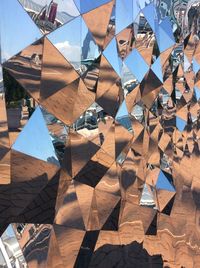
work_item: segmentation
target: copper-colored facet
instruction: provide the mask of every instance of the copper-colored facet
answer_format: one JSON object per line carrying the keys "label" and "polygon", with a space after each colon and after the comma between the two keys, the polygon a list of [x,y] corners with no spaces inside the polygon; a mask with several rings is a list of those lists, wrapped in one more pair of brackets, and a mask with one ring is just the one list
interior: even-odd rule
{"label": "copper-colored facet", "polygon": [[8,132],[7,117],[6,113],[5,100],[3,96],[3,94],[0,100],[0,168],[1,180],[1,184],[5,184],[10,183],[10,148],[9,150],[10,144]]}
{"label": "copper-colored facet", "polygon": [[104,56],[101,57],[100,70],[98,84],[97,88],[97,92],[96,99],[97,99],[100,97],[115,84],[117,79],[118,79],[118,76],[112,67]]}
{"label": "copper-colored facet", "polygon": [[131,52],[135,44],[134,43],[134,31],[131,24],[131,26],[129,27],[128,27],[119,33],[116,38],[117,40],[118,49],[119,53],[119,56],[123,59]]}
{"label": "copper-colored facet", "polygon": [[[64,267],[68,268],[73,267],[76,261],[76,260],[85,232],[86,231],[78,230],[74,228],[73,228],[62,226],[55,224],[54,223],[53,227],[57,241],[57,243],[61,257],[62,262]],[[66,244],[65,241],[69,241]],[[73,252],[73,254],[70,253]]]}
{"label": "copper-colored facet", "polygon": [[99,149],[99,146],[89,141],[81,135],[79,135],[75,133],[73,134],[74,133],[70,134],[71,141],[70,145],[71,153],[71,161],[73,178],[77,173],[82,170],[82,169],[88,162]]}
{"label": "copper-colored facet", "polygon": [[[11,178],[12,182],[21,182],[26,181],[26,182],[33,179],[45,174],[46,178],[50,181],[53,176],[59,169],[56,165],[35,158],[19,152],[12,150],[11,153]],[[37,169],[35,169],[35,166],[37,166]]]}
{"label": "copper-colored facet", "polygon": [[140,88],[142,96],[142,100],[147,107],[150,108],[157,95],[161,88],[162,84],[161,82],[154,73],[150,70],[143,81],[142,82],[140,86]]}
{"label": "copper-colored facet", "polygon": [[155,37],[151,34],[148,34],[147,32],[147,34],[139,36],[136,37],[135,47],[136,47],[142,56],[149,65],[150,65],[152,58],[153,49],[155,41]]}
{"label": "copper-colored facet", "polygon": [[97,103],[104,108],[105,111],[113,117],[115,117],[116,114],[119,107],[119,106],[121,99],[120,97],[122,89],[120,84],[116,82],[111,88],[104,93],[101,97],[96,100]]}
{"label": "copper-colored facet", "polygon": [[63,194],[64,196],[62,204],[59,208],[55,219],[55,223],[61,225],[68,227],[75,228],[83,230],[85,229],[84,225],[80,208],[78,202],[77,196],[74,185],[73,180],[68,187],[68,188]]}
{"label": "copper-colored facet", "polygon": [[45,99],[54,94],[58,91],[74,81],[75,80],[79,78],[79,76],[72,66],[70,64],[51,43],[48,39],[49,38],[45,38],[44,41],[44,50],[42,62],[41,82],[40,99],[41,101],[45,100]]}
{"label": "copper-colored facet", "polygon": [[[103,47],[103,45],[107,30],[107,25],[108,25],[112,10],[114,1],[109,1],[107,4],[103,5],[98,8],[94,9],[87,13],[83,14],[83,19],[84,19],[96,42],[100,47]],[[103,17],[103,21],[102,19]]]}
{"label": "copper-colored facet", "polygon": [[71,83],[58,91],[54,94],[50,96],[42,102],[43,106],[49,111],[53,114],[55,115],[66,124],[67,124],[71,125],[94,101],[95,97],[94,93],[89,91],[86,87],[81,79],[77,79]]}
{"label": "copper-colored facet", "polygon": [[42,64],[43,48],[43,44],[44,40],[40,38],[40,40],[34,43],[23,50],[18,54],[10,59],[2,65],[9,71],[9,72],[28,92],[36,101],[39,101],[40,94],[41,72]]}

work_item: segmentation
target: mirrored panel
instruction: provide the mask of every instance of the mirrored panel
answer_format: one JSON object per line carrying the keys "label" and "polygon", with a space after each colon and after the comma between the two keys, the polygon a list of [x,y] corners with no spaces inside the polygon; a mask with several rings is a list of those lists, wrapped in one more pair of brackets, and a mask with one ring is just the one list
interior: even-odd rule
{"label": "mirrored panel", "polygon": [[1,16],[0,15],[1,43],[1,63],[7,60],[13,56],[18,53],[26,47],[40,38],[41,38],[42,34],[34,23],[28,15],[23,9],[18,1],[10,1],[2,0],[0,4]]}
{"label": "mirrored panel", "polygon": [[48,38],[52,43],[60,52],[74,67],[81,75],[86,70],[88,65],[92,63],[99,55],[99,49],[94,40],[91,33],[85,23],[82,17],[79,16],[68,23],[56,31],[48,35]]}
{"label": "mirrored panel", "polygon": [[79,12],[73,0],[58,0],[54,1],[48,0],[19,0],[19,1],[31,18],[41,31],[44,35],[54,30],[73,19],[74,17],[79,16]]}
{"label": "mirrored panel", "polygon": [[51,137],[50,136],[43,117],[41,110],[38,106],[28,122],[25,126],[13,145],[12,144],[12,149],[45,161],[53,163],[57,165],[59,165],[59,163],[53,146]]}

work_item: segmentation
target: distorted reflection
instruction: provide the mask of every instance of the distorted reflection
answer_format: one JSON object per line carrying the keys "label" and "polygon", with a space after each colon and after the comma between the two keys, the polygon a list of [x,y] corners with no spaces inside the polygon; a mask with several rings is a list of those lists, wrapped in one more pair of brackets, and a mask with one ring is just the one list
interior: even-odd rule
{"label": "distorted reflection", "polygon": [[24,268],[28,267],[23,255],[23,254],[18,241],[12,225],[9,225],[8,227],[3,234],[0,239],[0,267],[4,268],[13,268],[11,267],[18,268]]}
{"label": "distorted reflection", "polygon": [[138,81],[134,75],[127,67],[123,62],[122,71],[122,86],[124,90],[124,96],[125,96],[133,90],[139,83]]}
{"label": "distorted reflection", "polygon": [[25,88],[26,88],[31,95],[37,100],[39,99],[40,93],[39,91],[40,89],[41,69],[42,61],[43,39],[42,39],[25,48],[19,53],[6,62],[3,65],[17,81],[19,83]]}
{"label": "distorted reflection", "polygon": [[[4,10],[4,12],[1,12],[0,20],[1,38],[1,62],[4,62],[29,45],[39,39],[42,35],[37,27],[28,15],[24,11],[22,7],[18,1],[12,1],[2,0],[0,3],[0,10]],[[15,20],[12,19],[15,18]]]}
{"label": "distorted reflection", "polygon": [[[120,245],[120,252],[108,252],[120,268],[130,262],[133,267],[152,267],[154,256],[161,256],[166,267],[197,267],[200,262],[199,208],[200,204],[200,162],[199,158],[200,142],[200,108],[200,25],[199,21],[200,5],[197,1],[147,0],[18,0],[7,1],[0,1],[1,14],[1,59],[3,71],[0,67],[0,213],[0,233],[11,222],[16,222],[14,228],[29,267],[79,267],[83,268],[102,267],[111,268],[113,264],[108,258],[96,257],[99,250],[107,245]],[[131,251],[124,255],[124,249],[135,240],[141,241],[145,251],[145,263],[140,256],[132,262]],[[5,251],[0,256],[0,266],[5,264],[11,255],[6,256]],[[159,261],[158,268],[163,264]]]}
{"label": "distorted reflection", "polygon": [[144,109],[142,102],[140,102],[135,105],[134,106],[132,111],[131,114],[133,116],[141,123],[144,121],[144,111],[145,107]]}
{"label": "distorted reflection", "polygon": [[59,160],[62,161],[62,160],[64,156],[65,144],[66,144],[69,130],[69,127],[59,120],[54,116],[48,112],[48,111],[41,107],[41,110],[47,127],[49,131],[49,134],[51,138],[52,142]]}
{"label": "distorted reflection", "polygon": [[59,162],[54,149],[52,141],[49,134],[47,126],[46,126],[44,118],[41,111],[40,107],[37,107],[37,108],[26,125],[25,126],[19,136],[11,148],[15,150],[34,157],[54,164],[59,165]]}
{"label": "distorted reflection", "polygon": [[120,124],[124,126],[127,130],[132,132],[133,131],[132,128],[131,122],[127,108],[126,103],[124,100],[120,108],[119,109],[117,114],[115,118]]}
{"label": "distorted reflection", "polygon": [[19,1],[33,20],[43,33],[48,33],[52,31],[73,19],[75,17],[79,15],[79,12],[73,0],[53,0],[55,1],[49,0],[19,0]]}
{"label": "distorted reflection", "polygon": [[85,0],[84,3],[80,0],[74,0],[74,1],[80,12],[82,14],[99,7],[100,6],[105,4],[111,1],[112,0],[98,0],[100,1],[92,0]]}
{"label": "distorted reflection", "polygon": [[102,107],[97,104],[98,103],[93,103],[85,112],[73,125],[73,129],[88,139],[93,141],[97,139],[99,145],[102,145],[104,141],[105,137],[104,136],[104,132],[109,125],[109,121],[111,118],[105,112]]}
{"label": "distorted reflection", "polygon": [[84,21],[81,16],[79,16],[71,21],[48,36],[49,39],[60,52],[74,67],[81,75],[86,69],[87,64],[94,61],[99,55],[99,49],[94,40]]}
{"label": "distorted reflection", "polygon": [[156,208],[156,203],[155,205],[154,197],[155,193],[153,193],[153,188],[145,183],[143,189],[140,201],[140,205],[143,206],[151,207],[152,208]]}
{"label": "distorted reflection", "polygon": [[0,64],[0,93],[4,92],[4,88],[3,79],[3,74],[2,67]]}

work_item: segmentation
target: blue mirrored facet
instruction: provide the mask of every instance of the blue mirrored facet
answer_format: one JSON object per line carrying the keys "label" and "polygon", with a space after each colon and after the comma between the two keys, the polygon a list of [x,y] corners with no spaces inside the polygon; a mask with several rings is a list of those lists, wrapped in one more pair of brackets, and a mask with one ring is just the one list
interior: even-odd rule
{"label": "blue mirrored facet", "polygon": [[151,67],[152,70],[162,83],[163,83],[163,79],[162,68],[160,57],[158,57],[155,61]]}
{"label": "blue mirrored facet", "polygon": [[133,22],[133,5],[132,0],[128,0],[124,1],[125,0],[116,0],[116,34],[117,34],[124,29]]}
{"label": "blue mirrored facet", "polygon": [[74,0],[75,3],[81,14],[86,13],[94,9],[111,1],[112,0],[83,0],[85,1],[81,0]]}
{"label": "blue mirrored facet", "polygon": [[100,52],[98,47],[95,42],[89,30],[81,16],[79,16],[50,34],[49,33],[48,38],[52,43],[70,63],[77,69],[81,68],[82,63],[86,60],[93,60],[98,57]]}
{"label": "blue mirrored facet", "polygon": [[194,88],[195,94],[197,101],[200,99],[200,90],[196,85]]}
{"label": "blue mirrored facet", "polygon": [[112,66],[113,68],[120,77],[121,75],[122,62],[121,60],[118,56],[116,40],[114,37],[111,42],[108,45],[104,51],[103,54]]}
{"label": "blue mirrored facet", "polygon": [[125,63],[131,72],[132,72],[139,82],[141,82],[145,75],[149,69],[149,67],[148,65],[140,54],[137,49],[135,49],[129,54],[130,55],[126,58]]}
{"label": "blue mirrored facet", "polygon": [[12,147],[12,149],[31,156],[44,161],[59,165],[59,162],[56,155],[53,144],[52,145],[52,140],[47,127],[45,123],[45,121],[41,111],[39,107],[37,107],[37,108],[19,135]]}
{"label": "blue mirrored facet", "polygon": [[127,130],[132,131],[132,125],[130,120],[129,115],[126,104],[125,100],[124,100],[121,105],[117,113],[116,117],[115,117],[118,122],[127,129]]}
{"label": "blue mirrored facet", "polygon": [[1,36],[0,35],[1,48],[1,63],[7,60],[22,50],[29,45],[42,37],[42,34],[38,28],[27,13],[26,13],[21,5],[18,1],[2,0],[0,2],[0,8],[1,12],[0,19],[0,30]]}
{"label": "blue mirrored facet", "polygon": [[155,24],[159,23],[158,22],[157,14],[156,13],[156,9],[153,3],[150,3],[152,4],[146,6],[142,11],[142,12],[144,15],[147,21],[151,27],[154,32],[155,32],[156,29]]}
{"label": "blue mirrored facet", "polygon": [[156,185],[156,186],[157,189],[161,189],[166,190],[171,192],[175,192],[175,188],[173,186],[169,181],[168,179],[162,171],[160,171]]}
{"label": "blue mirrored facet", "polygon": [[183,131],[187,123],[186,121],[181,118],[177,116],[176,117],[176,125],[177,129],[181,132]]}
{"label": "blue mirrored facet", "polygon": [[192,61],[193,65],[193,70],[196,75],[200,69],[200,64],[195,60],[197,59],[193,58],[193,63]]}

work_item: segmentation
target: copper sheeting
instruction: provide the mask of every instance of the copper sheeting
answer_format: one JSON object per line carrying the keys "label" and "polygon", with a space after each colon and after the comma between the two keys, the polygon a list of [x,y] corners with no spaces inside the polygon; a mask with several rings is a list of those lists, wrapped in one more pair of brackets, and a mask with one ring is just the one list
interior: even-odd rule
{"label": "copper sheeting", "polygon": [[[9,223],[26,223],[26,231],[18,238],[29,267],[56,268],[78,268],[145,267],[196,268],[200,267],[200,121],[199,107],[200,93],[199,75],[200,71],[200,46],[194,26],[187,32],[174,33],[168,16],[160,17],[159,8],[152,3],[145,6],[140,1],[103,0],[99,1],[74,1],[80,14],[71,20],[35,42],[7,60],[2,65],[31,96],[39,105],[11,146],[9,139],[4,92],[0,101],[0,230],[1,234]],[[38,227],[36,236],[29,238],[28,231],[32,224],[42,224]]]}

